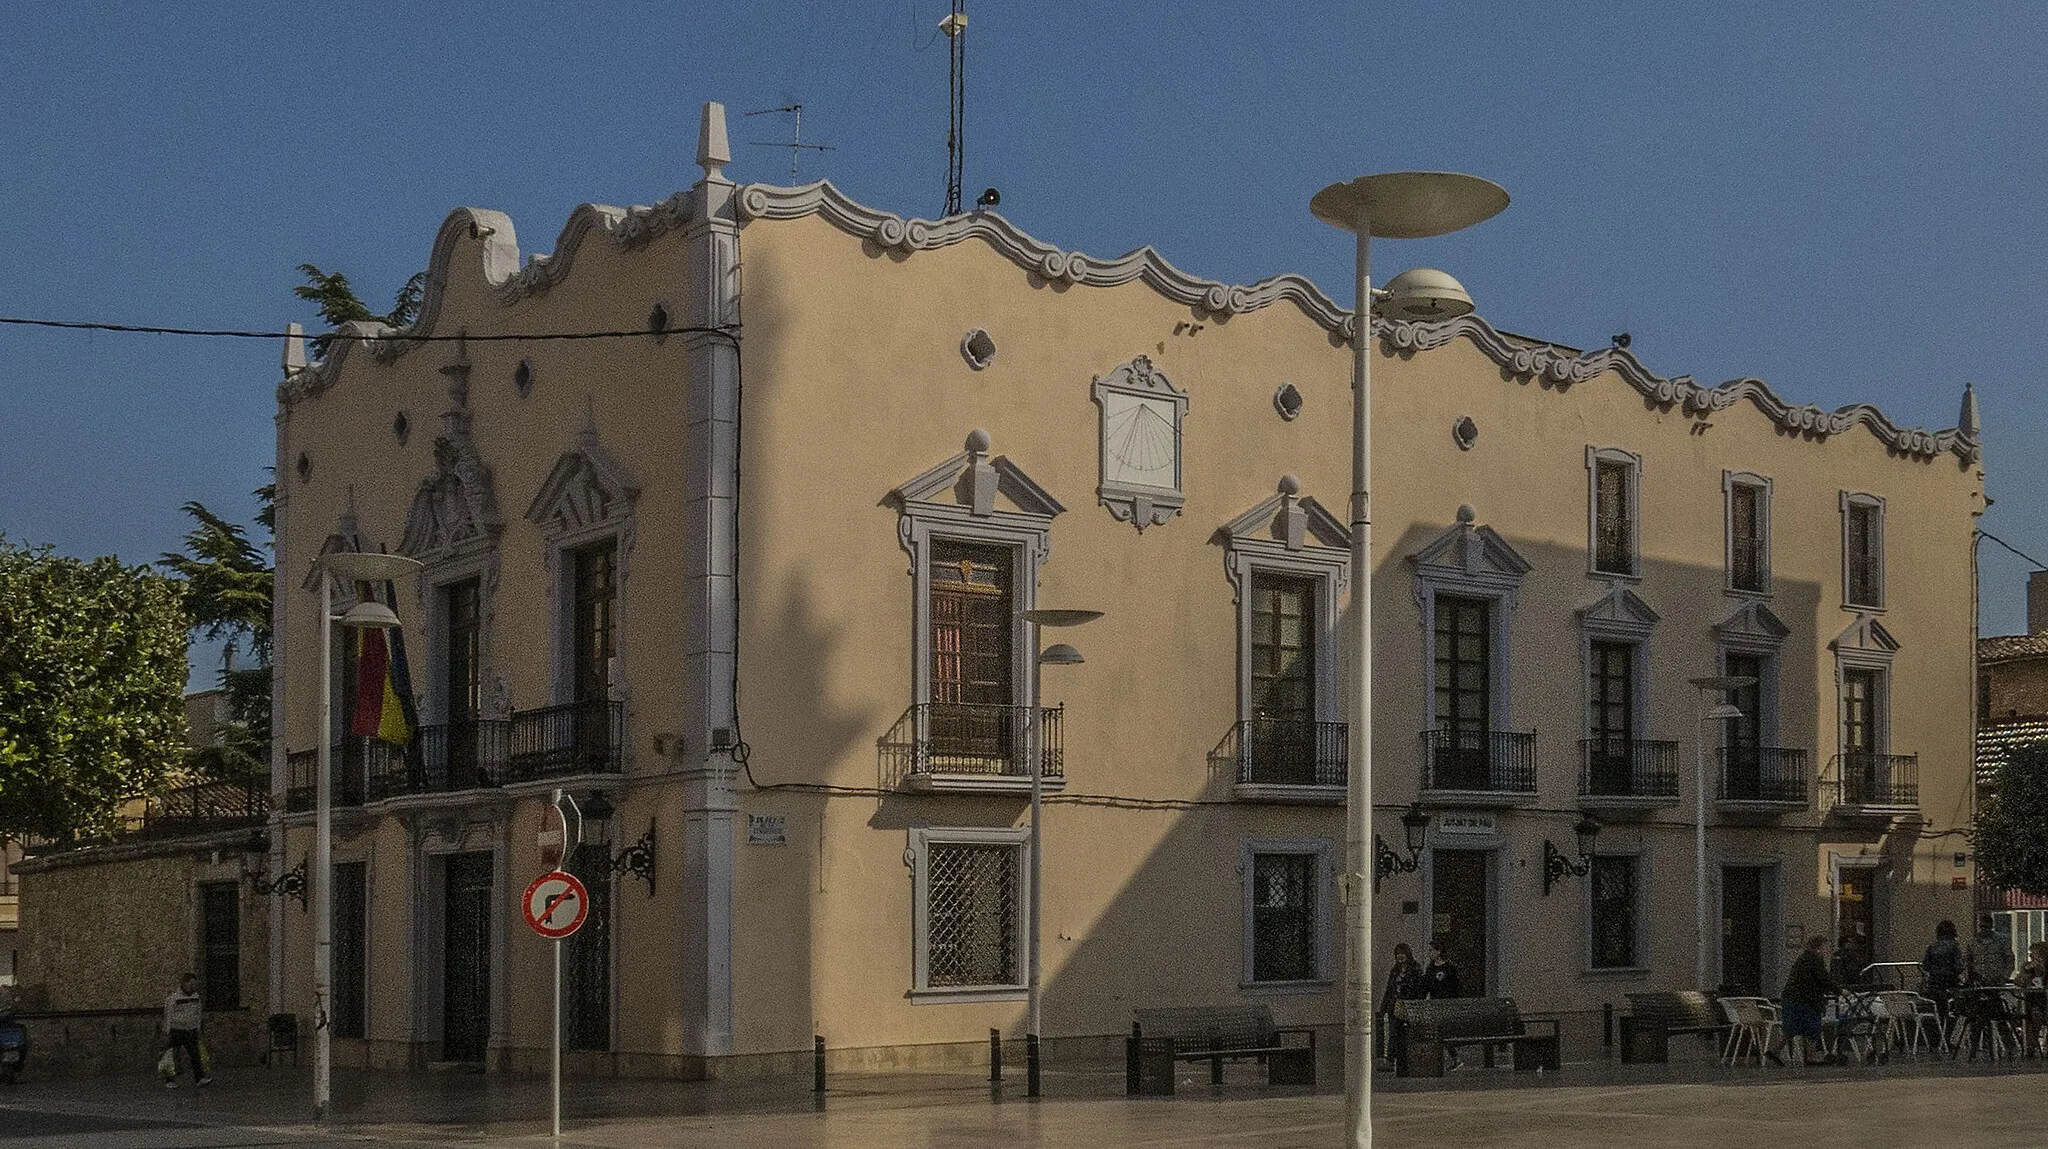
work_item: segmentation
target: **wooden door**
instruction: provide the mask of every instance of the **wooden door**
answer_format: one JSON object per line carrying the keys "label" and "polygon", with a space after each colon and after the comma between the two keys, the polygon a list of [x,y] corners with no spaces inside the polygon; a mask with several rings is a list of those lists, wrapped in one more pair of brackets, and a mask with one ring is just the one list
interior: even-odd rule
{"label": "wooden door", "polygon": [[1463,996],[1488,996],[1490,983],[1488,929],[1491,894],[1491,852],[1472,850],[1436,850],[1432,862],[1432,944],[1443,949],[1446,957],[1458,968]]}
{"label": "wooden door", "polygon": [[1763,985],[1763,894],[1764,870],[1760,867],[1731,866],[1722,868],[1721,893],[1721,981],[1744,996],[1771,996],[1771,988]]}
{"label": "wooden door", "polygon": [[463,1062],[483,1062],[490,1033],[491,923],[493,892],[493,860],[490,852],[451,854],[446,861],[445,888],[443,996],[443,1060]]}

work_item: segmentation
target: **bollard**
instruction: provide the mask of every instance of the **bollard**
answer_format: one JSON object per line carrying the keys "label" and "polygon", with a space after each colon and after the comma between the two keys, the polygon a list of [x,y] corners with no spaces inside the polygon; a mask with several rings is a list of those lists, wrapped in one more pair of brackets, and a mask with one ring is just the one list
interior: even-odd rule
{"label": "bollard", "polygon": [[1035,1098],[1040,1096],[1040,1039],[1038,1034],[1027,1034],[1027,1096]]}
{"label": "bollard", "polygon": [[989,1079],[992,1084],[1002,1082],[1002,1061],[1001,1030],[992,1027],[989,1032],[989,1040],[990,1062]]}
{"label": "bollard", "polygon": [[814,1092],[820,1094],[826,1093],[826,1066],[825,1059],[826,1045],[824,1037],[814,1035]]}

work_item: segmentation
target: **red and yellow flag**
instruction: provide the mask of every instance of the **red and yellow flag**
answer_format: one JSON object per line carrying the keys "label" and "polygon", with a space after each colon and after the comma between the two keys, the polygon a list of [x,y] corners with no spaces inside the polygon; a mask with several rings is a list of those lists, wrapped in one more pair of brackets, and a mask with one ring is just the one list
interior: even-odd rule
{"label": "red and yellow flag", "polygon": [[409,693],[409,679],[404,662],[403,646],[399,645],[394,660],[383,630],[368,627],[360,632],[360,654],[358,662],[356,702],[349,733],[359,736],[373,736],[393,745],[404,746],[410,741],[413,726]]}

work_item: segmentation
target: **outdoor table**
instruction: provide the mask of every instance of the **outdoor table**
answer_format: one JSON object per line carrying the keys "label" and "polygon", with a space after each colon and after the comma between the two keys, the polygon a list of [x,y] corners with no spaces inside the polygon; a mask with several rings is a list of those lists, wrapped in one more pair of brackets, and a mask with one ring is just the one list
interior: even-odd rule
{"label": "outdoor table", "polygon": [[[2048,1005],[2048,989],[2023,989],[2015,984],[1958,987],[1951,991],[1951,1016],[1960,1015],[1964,1023],[1963,1039],[1957,1043],[1958,1051],[1973,1058],[1978,1040],[1976,1029],[1981,1025],[1992,1026],[1991,1041],[1987,1042],[1987,1054],[1995,1059],[2003,1043],[1996,1028],[2001,1022],[2018,1024],[2023,1030],[2029,1027],[2026,1015],[2033,1012],[2037,1004]],[[2021,1017],[2015,1020],[2003,1008],[2004,997],[2009,994],[2020,996],[2027,1006]],[[2022,1032],[2018,1049],[2013,1050],[2012,1057],[2032,1052],[2032,1035]]]}

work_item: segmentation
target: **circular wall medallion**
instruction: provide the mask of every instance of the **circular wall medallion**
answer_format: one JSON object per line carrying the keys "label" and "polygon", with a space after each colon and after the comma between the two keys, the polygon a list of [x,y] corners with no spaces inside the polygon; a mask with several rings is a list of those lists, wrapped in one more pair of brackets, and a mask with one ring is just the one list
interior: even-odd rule
{"label": "circular wall medallion", "polygon": [[1461,450],[1469,450],[1475,445],[1479,435],[1479,428],[1472,418],[1466,416],[1458,418],[1452,429],[1454,440]]}
{"label": "circular wall medallion", "polygon": [[1304,401],[1301,394],[1293,383],[1284,383],[1274,394],[1274,405],[1283,420],[1291,421],[1300,414]]}

